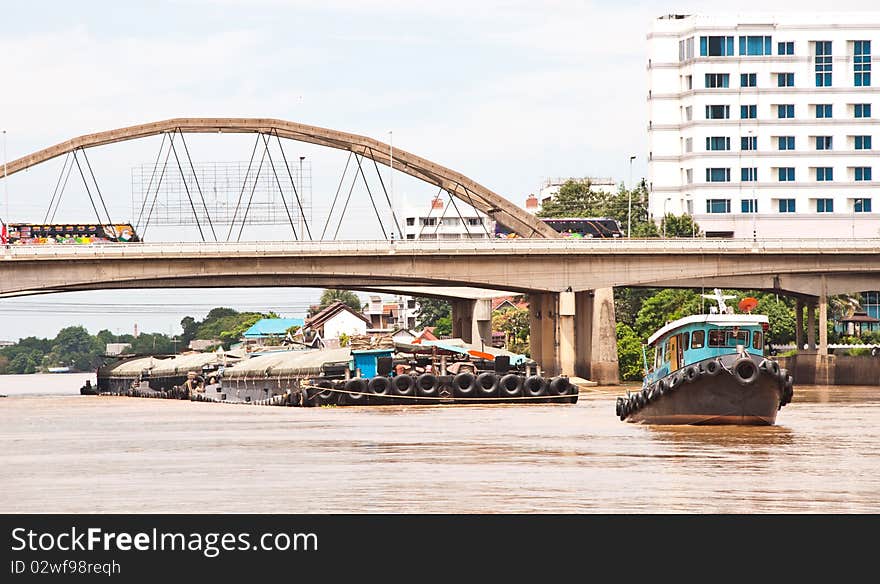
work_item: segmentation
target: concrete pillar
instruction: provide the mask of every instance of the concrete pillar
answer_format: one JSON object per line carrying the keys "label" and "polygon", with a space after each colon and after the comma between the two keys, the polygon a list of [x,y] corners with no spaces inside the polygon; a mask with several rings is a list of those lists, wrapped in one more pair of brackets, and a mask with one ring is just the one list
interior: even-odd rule
{"label": "concrete pillar", "polygon": [[575,292],[575,371],[576,375],[585,379],[591,379],[592,346],[593,304],[593,292],[589,291]]}
{"label": "concrete pillar", "polygon": [[803,317],[804,303],[802,299],[796,299],[796,319],[795,342],[797,349],[799,352],[803,351],[804,337],[804,321]]}
{"label": "concrete pillar", "polygon": [[543,350],[541,322],[542,315],[541,294],[538,293],[528,294],[529,310],[529,351],[531,359],[539,363],[541,359]]}
{"label": "concrete pillar", "polygon": [[472,343],[485,346],[491,346],[492,340],[492,303],[491,299],[479,299],[474,301],[473,306],[472,319]]}
{"label": "concrete pillar", "polygon": [[558,294],[552,293],[546,293],[542,295],[542,315],[541,324],[542,346],[541,359],[537,361],[542,367],[546,375],[551,376],[558,375],[560,371],[559,358],[559,342],[557,334],[558,316]]}
{"label": "concrete pillar", "polygon": [[827,311],[828,301],[825,289],[825,277],[822,275],[822,288],[819,300],[819,340],[818,351],[819,355],[828,355],[828,347],[827,330],[828,318]]}
{"label": "concrete pillar", "polygon": [[591,341],[591,363],[590,367],[591,379],[601,385],[619,384],[619,371],[617,353],[616,323],[613,294],[613,288],[599,288],[594,291],[593,298]]}
{"label": "concrete pillar", "polygon": [[475,306],[475,301],[467,299],[452,299],[450,302],[452,309],[451,317],[452,323],[452,337],[459,338],[468,343],[473,342],[473,332],[474,328],[473,317]]}
{"label": "concrete pillar", "polygon": [[811,301],[807,306],[807,341],[809,350],[813,352],[816,348],[816,307],[815,303]]}
{"label": "concrete pillar", "polygon": [[558,308],[559,314],[558,334],[559,338],[559,358],[560,374],[570,376],[576,376],[576,342],[575,337],[576,325],[575,321],[576,313],[575,292],[561,292],[559,296]]}

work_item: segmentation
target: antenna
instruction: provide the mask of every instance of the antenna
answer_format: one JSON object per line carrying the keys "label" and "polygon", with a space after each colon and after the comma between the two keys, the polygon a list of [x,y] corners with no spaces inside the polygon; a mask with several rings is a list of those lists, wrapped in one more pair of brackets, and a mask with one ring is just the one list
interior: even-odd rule
{"label": "antenna", "polygon": [[[723,295],[719,288],[715,288],[712,294],[702,294],[701,296],[708,299],[715,299],[718,305],[717,309],[719,314],[733,314],[733,308],[727,306],[724,301],[728,299],[735,299],[737,296],[729,295]],[[710,309],[714,307],[710,307]]]}

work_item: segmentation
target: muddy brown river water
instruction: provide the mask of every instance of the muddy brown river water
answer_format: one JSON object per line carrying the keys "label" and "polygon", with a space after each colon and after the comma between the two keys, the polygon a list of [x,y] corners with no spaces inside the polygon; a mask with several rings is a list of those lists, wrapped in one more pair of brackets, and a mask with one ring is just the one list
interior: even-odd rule
{"label": "muddy brown river water", "polygon": [[0,376],[0,427],[0,513],[417,513],[880,513],[880,387],[796,386],[794,401],[780,412],[775,427],[640,426],[621,422],[615,417],[615,398],[624,387],[584,390],[576,405],[511,405],[285,408],[78,395],[78,388],[89,375]]}

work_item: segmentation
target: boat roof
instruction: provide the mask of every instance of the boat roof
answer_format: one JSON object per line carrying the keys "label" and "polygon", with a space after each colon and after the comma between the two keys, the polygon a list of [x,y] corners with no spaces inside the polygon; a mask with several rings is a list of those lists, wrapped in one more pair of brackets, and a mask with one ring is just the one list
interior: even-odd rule
{"label": "boat roof", "polygon": [[648,344],[652,345],[659,339],[664,337],[671,332],[686,325],[703,323],[712,325],[723,326],[750,326],[759,325],[763,323],[769,323],[767,315],[739,314],[699,314],[697,315],[687,316],[667,324],[652,335],[648,340]]}

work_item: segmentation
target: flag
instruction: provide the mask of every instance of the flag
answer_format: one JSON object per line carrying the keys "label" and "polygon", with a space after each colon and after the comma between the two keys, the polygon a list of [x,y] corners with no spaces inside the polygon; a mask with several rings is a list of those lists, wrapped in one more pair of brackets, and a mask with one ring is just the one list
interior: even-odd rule
{"label": "flag", "polygon": [[8,236],[7,227],[5,223],[1,221],[0,222],[1,224],[2,222],[2,227],[0,227],[0,244],[4,244],[4,245],[8,243]]}

